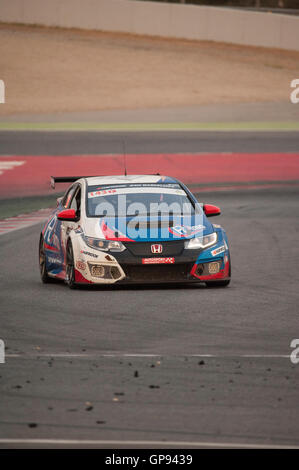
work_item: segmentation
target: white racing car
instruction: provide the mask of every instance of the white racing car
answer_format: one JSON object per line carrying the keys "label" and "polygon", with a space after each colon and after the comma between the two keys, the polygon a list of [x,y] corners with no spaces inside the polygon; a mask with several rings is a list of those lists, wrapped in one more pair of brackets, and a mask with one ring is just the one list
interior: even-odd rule
{"label": "white racing car", "polygon": [[39,263],[42,282],[49,282],[53,277],[63,280],[72,288],[82,284],[98,284],[181,282],[205,282],[207,286],[226,286],[230,283],[231,269],[230,256],[226,234],[223,228],[210,222],[207,217],[220,215],[220,209],[215,206],[199,203],[185,185],[173,178],[157,175],[131,175],[125,176],[73,177],[52,177],[52,185],[68,182],[72,183],[63,197],[58,199],[57,207],[45,225],[40,237],[39,250]]}

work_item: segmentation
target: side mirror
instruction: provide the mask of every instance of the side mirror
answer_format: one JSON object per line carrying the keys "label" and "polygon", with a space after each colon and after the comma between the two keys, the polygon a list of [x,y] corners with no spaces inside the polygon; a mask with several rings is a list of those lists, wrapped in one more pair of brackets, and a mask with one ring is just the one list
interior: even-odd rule
{"label": "side mirror", "polygon": [[74,209],[67,209],[62,211],[57,214],[57,219],[63,221],[77,222],[78,218]]}
{"label": "side mirror", "polygon": [[212,205],[208,204],[204,204],[203,207],[204,212],[207,217],[216,216],[221,214],[221,211],[219,207]]}

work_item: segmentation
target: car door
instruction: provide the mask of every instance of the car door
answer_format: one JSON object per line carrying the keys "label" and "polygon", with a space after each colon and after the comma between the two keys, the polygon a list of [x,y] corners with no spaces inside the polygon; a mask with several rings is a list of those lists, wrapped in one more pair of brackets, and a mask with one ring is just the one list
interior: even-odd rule
{"label": "car door", "polygon": [[[66,250],[66,245],[71,231],[77,229],[80,224],[81,212],[81,199],[82,189],[80,184],[76,184],[70,196],[67,197],[67,205],[63,208],[68,209],[74,209],[76,213],[78,220],[77,222],[69,221],[61,221],[61,243],[65,256]],[[64,265],[66,260],[64,255]]]}
{"label": "car door", "polygon": [[77,189],[78,185],[77,184],[71,186],[66,192],[64,196],[61,200],[55,212],[52,217],[49,221],[45,230],[44,234],[44,238],[46,253],[47,254],[46,261],[47,272],[58,277],[63,277],[64,273],[65,255],[65,251],[63,245],[62,234],[63,236],[62,227],[62,221],[58,220],[57,215],[61,210],[68,208],[75,193]]}

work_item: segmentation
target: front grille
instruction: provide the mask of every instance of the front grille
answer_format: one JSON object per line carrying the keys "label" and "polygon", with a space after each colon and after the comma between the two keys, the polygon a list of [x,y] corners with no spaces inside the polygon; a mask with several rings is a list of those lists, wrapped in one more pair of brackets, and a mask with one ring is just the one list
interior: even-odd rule
{"label": "front grille", "polygon": [[185,281],[189,278],[189,274],[192,268],[193,263],[180,263],[176,264],[172,264],[164,265],[160,264],[152,265],[122,265],[126,275],[126,281],[139,282],[137,281],[150,282],[156,281],[159,282],[166,281],[164,282],[177,281]]}
{"label": "front grille", "polygon": [[[184,248],[184,241],[180,240],[178,241],[174,241],[160,242],[131,242],[123,243],[126,247],[133,255],[138,256],[142,256],[146,257],[151,256],[151,257],[155,256],[159,257],[164,256],[168,257],[169,256],[176,256],[181,254]],[[161,244],[163,248],[162,253],[155,255],[151,252],[151,246],[154,244]]]}
{"label": "front grille", "polygon": [[94,277],[104,279],[118,279],[122,276],[117,266],[107,265],[103,265],[88,263],[90,274]]}

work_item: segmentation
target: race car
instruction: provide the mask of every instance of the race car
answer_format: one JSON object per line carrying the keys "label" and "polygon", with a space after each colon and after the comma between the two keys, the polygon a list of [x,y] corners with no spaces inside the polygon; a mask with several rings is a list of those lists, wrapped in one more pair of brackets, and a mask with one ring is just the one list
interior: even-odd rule
{"label": "race car", "polygon": [[200,203],[183,183],[174,178],[157,175],[137,175],[84,177],[51,177],[51,183],[54,188],[56,183],[72,183],[62,198],[57,198],[57,206],[41,232],[39,246],[39,262],[41,278],[45,284],[54,278],[61,279],[72,289],[80,285],[92,285],[138,283],[204,282],[208,287],[220,287],[229,285],[231,277],[231,262],[226,231],[219,225],[212,224],[207,218],[220,215],[220,209],[214,205]]}

